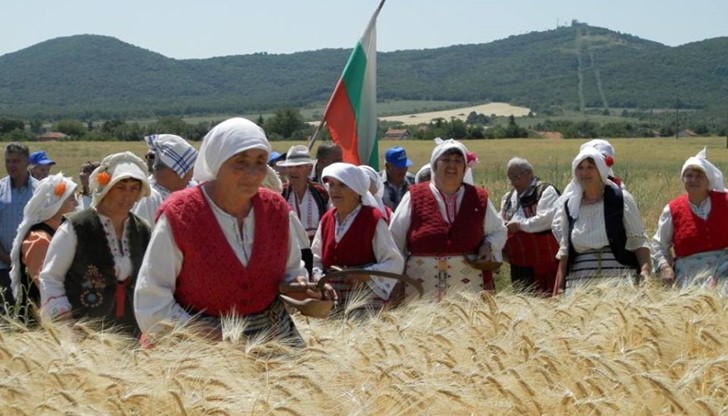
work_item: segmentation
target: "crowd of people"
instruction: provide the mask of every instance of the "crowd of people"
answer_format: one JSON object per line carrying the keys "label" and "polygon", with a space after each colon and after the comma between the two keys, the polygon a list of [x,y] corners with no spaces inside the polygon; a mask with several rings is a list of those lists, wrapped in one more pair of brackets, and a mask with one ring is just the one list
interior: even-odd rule
{"label": "crowd of people", "polygon": [[224,317],[244,317],[243,336],[268,336],[297,347],[305,344],[290,315],[294,310],[280,298],[281,291],[303,303],[335,301],[335,310],[374,314],[385,308],[395,308],[418,291],[434,302],[458,292],[496,291],[494,273],[507,261],[513,288],[539,296],[553,296],[599,282],[633,286],[653,277],[667,286],[716,286],[728,279],[728,197],[720,170],[708,161],[704,150],[686,161],[680,172],[685,193],[669,202],[662,211],[655,237],[648,239],[636,202],[614,170],[615,152],[609,141],[598,139],[585,143],[571,163],[571,180],[563,191],[538,177],[530,161],[516,156],[505,165],[511,188],[499,201],[472,178],[478,158],[459,141],[436,139],[428,162],[413,176],[407,151],[399,145],[386,150],[383,171],[343,162],[341,148],[332,143],[321,143],[314,158],[307,145],[294,145],[285,153],[274,152],[262,128],[247,119],[233,118],[216,125],[203,139],[199,152],[182,137],[165,133],[145,138],[149,151],[143,159],[127,151],[81,165],[78,184],[61,173],[49,173],[55,164],[44,150],[30,154],[25,144],[9,143],[4,151],[7,176],[0,180],[0,284],[4,311],[32,326],[42,319],[61,321],[87,319],[152,342],[180,324],[209,339],[222,340]]}

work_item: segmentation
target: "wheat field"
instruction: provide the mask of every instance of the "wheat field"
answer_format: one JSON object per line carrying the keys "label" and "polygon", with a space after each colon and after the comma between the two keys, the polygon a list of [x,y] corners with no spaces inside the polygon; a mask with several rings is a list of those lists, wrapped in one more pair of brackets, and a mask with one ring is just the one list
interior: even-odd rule
{"label": "wheat field", "polygon": [[[46,328],[31,330],[7,321],[0,332],[0,413],[4,415],[275,415],[486,414],[509,415],[646,415],[669,414],[708,415],[728,414],[728,302],[715,292],[702,290],[672,291],[649,284],[639,288],[589,288],[558,299],[535,298],[505,289],[496,294],[455,294],[440,304],[417,301],[368,319],[317,320],[293,316],[308,346],[301,351],[261,340],[242,341],[235,336],[238,323],[228,325],[226,342],[215,343],[192,336],[182,328],[147,350],[114,333],[98,331],[90,323],[46,324]],[[678,176],[683,161],[707,145],[709,158],[721,169],[728,165],[725,137],[724,138],[613,140],[617,151],[615,169],[635,196],[651,236],[664,203],[683,192]],[[562,188],[568,179],[571,161],[582,140],[497,140],[465,143],[481,157],[474,176],[498,199],[507,189],[504,164],[515,154],[530,159],[538,175]],[[77,172],[81,162],[124,149],[143,154],[144,146],[139,143],[50,143],[43,146],[59,163],[55,171]],[[402,142],[417,166],[427,161],[433,144],[422,142]],[[285,151],[291,143],[273,143],[275,150]],[[380,152],[394,143],[380,142]]]}

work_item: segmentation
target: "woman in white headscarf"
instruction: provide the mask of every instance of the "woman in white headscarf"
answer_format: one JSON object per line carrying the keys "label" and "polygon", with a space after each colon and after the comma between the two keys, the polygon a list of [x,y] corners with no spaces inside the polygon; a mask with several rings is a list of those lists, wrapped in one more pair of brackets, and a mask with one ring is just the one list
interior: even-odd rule
{"label": "woman in white headscarf", "polygon": [[150,229],[146,222],[131,212],[131,208],[144,196],[149,195],[150,191],[145,172],[145,163],[129,151],[106,156],[90,176],[90,186],[92,193],[91,207],[68,216],[68,220],[59,227],[52,240],[40,276],[41,307],[42,317],[56,319],[85,317],[100,320],[104,326],[113,325],[118,326],[126,333],[137,335],[138,329],[132,305],[133,293],[137,276],[150,236]]}
{"label": "woman in white headscarf", "polygon": [[385,205],[383,200],[384,190],[384,183],[380,174],[370,166],[366,165],[362,165],[357,168],[362,170],[368,177],[370,181],[369,191],[375,199],[377,206],[385,221],[388,224],[392,214],[392,209]]}
{"label": "woman in white headscarf", "polygon": [[[664,284],[671,287],[674,282],[681,288],[693,284],[712,286],[728,278],[728,257],[726,248],[728,248],[728,194],[724,188],[723,175],[706,157],[706,150],[704,149],[695,156],[688,159],[684,164],[681,171],[681,177],[686,193],[670,201],[664,208],[659,219],[657,231],[652,240],[652,250],[653,260]],[[670,250],[674,250],[674,258]]]}
{"label": "woman in white headscarf", "polygon": [[606,279],[619,278],[623,281],[632,282],[632,277],[647,278],[651,272],[649,246],[638,210],[632,195],[608,179],[608,167],[601,152],[592,147],[585,147],[572,162],[572,179],[560,200],[554,219],[554,234],[560,242],[557,256],[559,263],[554,294],[564,289],[568,291],[578,285],[591,283]]}
{"label": "woman in white headscarf", "polygon": [[430,159],[432,170],[431,180],[410,187],[394,214],[390,226],[394,240],[403,256],[407,257],[406,274],[415,279],[422,279],[425,291],[439,301],[452,291],[466,291],[495,290],[492,271],[472,267],[470,260],[501,262],[501,251],[507,239],[507,229],[484,188],[471,185],[465,181],[468,157],[468,150],[461,142],[451,139],[438,141]]}
{"label": "woman in white headscarf", "polygon": [[18,307],[17,316],[29,323],[36,321],[34,309],[40,305],[39,275],[52,238],[60,224],[63,216],[74,211],[78,204],[74,194],[77,185],[70,179],[60,173],[48,177],[40,181],[32,197],[25,207],[23,220],[19,226],[11,251],[12,267],[10,274],[11,278],[11,288]]}
{"label": "woman in white headscarf", "polygon": [[303,346],[304,342],[278,297],[280,284],[284,282],[305,282],[300,249],[294,236],[294,215],[281,195],[260,187],[268,173],[267,162],[271,147],[262,129],[251,121],[241,118],[231,118],[217,125],[204,137],[195,165],[193,178],[200,185],[173,193],[163,204],[144,260],[135,294],[135,310],[142,332],[152,340],[179,324],[196,323],[189,328],[213,340],[222,340],[222,317],[241,317],[247,322],[242,334],[247,337],[265,335],[296,346]]}
{"label": "woman in white headscarf", "polygon": [[[322,172],[322,178],[328,189],[330,199],[334,208],[324,214],[311,246],[314,259],[314,280],[318,280],[323,273],[334,266],[345,268],[360,268],[395,273],[400,273],[404,265],[403,258],[398,252],[375,199],[369,191],[371,180],[359,167],[346,163],[337,162],[329,165]],[[375,311],[389,304],[396,306],[400,296],[395,291],[396,280],[378,277],[359,276],[346,279],[330,281],[339,296],[339,304],[346,306],[354,293],[359,291],[366,295],[366,303],[357,306]]]}
{"label": "woman in white headscarf", "polygon": [[615,175],[613,168],[616,153],[614,147],[609,141],[602,139],[594,139],[582,144],[579,151],[589,147],[596,149],[601,153],[608,168],[607,178],[614,183],[624,189],[625,186],[621,178]]}

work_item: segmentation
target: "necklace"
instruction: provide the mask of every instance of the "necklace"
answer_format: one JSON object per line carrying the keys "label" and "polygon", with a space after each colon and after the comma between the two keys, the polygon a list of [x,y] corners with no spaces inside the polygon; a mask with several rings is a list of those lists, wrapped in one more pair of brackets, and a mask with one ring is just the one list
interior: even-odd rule
{"label": "necklace", "polygon": [[595,204],[603,199],[603,193],[600,193],[600,194],[593,198],[588,198],[585,196],[582,197],[582,204],[587,205]]}

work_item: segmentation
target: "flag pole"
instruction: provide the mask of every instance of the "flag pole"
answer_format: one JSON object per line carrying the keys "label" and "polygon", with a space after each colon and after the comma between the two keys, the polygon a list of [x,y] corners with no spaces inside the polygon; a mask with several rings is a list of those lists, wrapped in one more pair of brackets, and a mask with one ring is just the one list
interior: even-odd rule
{"label": "flag pole", "polygon": [[[321,122],[318,124],[312,136],[308,142],[307,146],[309,151],[310,151],[315,142],[320,131],[325,123],[326,119],[326,112],[328,109],[328,103],[327,103]],[[372,19],[376,19],[384,4],[386,0],[381,0],[377,8],[372,17]]]}
{"label": "flag pole", "polygon": [[325,117],[322,116],[322,120],[321,121],[317,126],[315,130],[313,135],[309,141],[307,146],[309,151],[310,152],[313,145],[319,133],[325,122]]}

